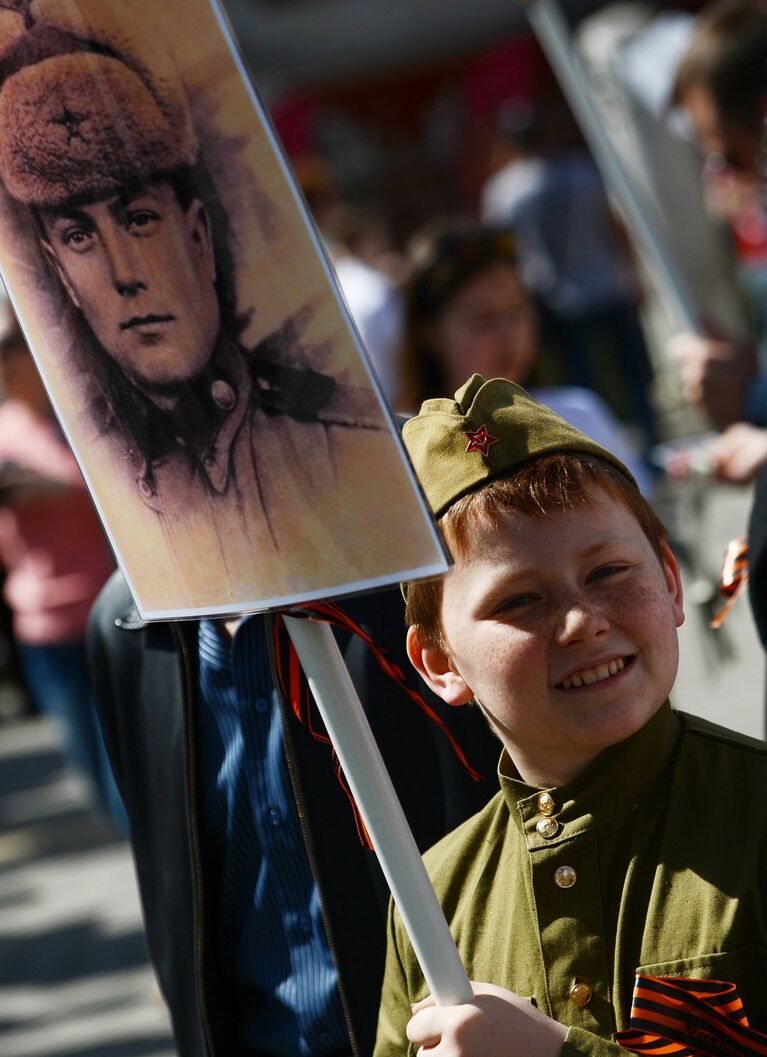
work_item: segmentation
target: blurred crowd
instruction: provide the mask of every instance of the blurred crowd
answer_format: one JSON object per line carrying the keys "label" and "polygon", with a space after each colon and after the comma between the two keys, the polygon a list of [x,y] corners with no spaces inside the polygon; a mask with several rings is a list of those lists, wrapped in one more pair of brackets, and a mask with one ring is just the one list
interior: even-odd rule
{"label": "blurred crowd", "polygon": [[[767,338],[767,221],[765,217],[763,144],[767,13],[751,0],[723,0],[698,12],[648,5],[612,5],[629,24],[612,64],[613,91],[629,95],[632,71],[645,72],[652,83],[654,131],[670,152],[680,145],[697,159],[694,170],[652,171],[652,144],[638,117],[633,131],[647,151],[639,163],[664,218],[669,252],[681,272],[704,269],[695,296],[696,332],[681,332],[673,322],[654,327],[652,269],[611,198],[562,98],[507,97],[495,110],[480,160],[475,159],[476,193],[460,214],[430,216],[400,239],[395,238],[383,212],[338,201],[331,170],[321,158],[299,158],[305,193],[327,243],[346,300],[388,399],[397,412],[413,413],[424,399],[451,392],[470,371],[513,378],[629,460],[647,491],[658,470],[684,475],[689,461],[658,441],[675,442],[683,433],[701,433],[697,452],[715,477],[734,483],[752,483],[767,459],[767,378],[763,371]],[[608,4],[591,33],[596,45],[610,18]],[[604,115],[607,124],[621,118],[620,106],[608,99]],[[676,404],[695,411],[679,423],[668,410]],[[675,217],[676,199],[690,199],[691,214]],[[715,241],[715,251],[702,246],[704,229]],[[625,60],[627,71],[623,85],[616,68]],[[722,292],[730,294],[730,311],[722,307]],[[588,55],[589,31],[585,27],[582,42]],[[610,27],[613,42],[622,36]]]}

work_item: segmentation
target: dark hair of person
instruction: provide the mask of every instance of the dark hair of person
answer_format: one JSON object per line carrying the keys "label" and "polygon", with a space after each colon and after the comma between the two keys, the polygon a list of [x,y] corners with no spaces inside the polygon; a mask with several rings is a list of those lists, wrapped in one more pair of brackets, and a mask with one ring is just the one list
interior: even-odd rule
{"label": "dark hair of person", "polygon": [[410,411],[416,411],[426,399],[446,396],[444,368],[438,353],[428,338],[427,333],[451,300],[466,284],[496,263],[505,263],[516,269],[517,262],[514,236],[510,230],[483,226],[469,222],[454,221],[433,226],[414,238],[410,252],[412,271],[405,289],[405,326],[401,361],[402,381],[401,406]]}
{"label": "dark hair of person", "polygon": [[[595,456],[571,451],[562,451],[539,457],[494,479],[453,503],[438,522],[453,554],[459,557],[466,553],[478,523],[497,529],[506,513],[522,514],[541,521],[550,513],[588,506],[601,493],[627,508],[635,517],[659,560],[664,559],[664,547],[668,547],[668,534],[658,516],[631,480],[614,465]],[[447,647],[441,620],[443,577],[413,582],[407,586],[406,624],[416,626],[422,646]]]}
{"label": "dark hair of person", "polygon": [[695,87],[703,88],[710,94],[721,119],[752,131],[761,131],[763,116],[763,101],[767,91],[767,10],[755,0],[719,0],[703,11],[699,18],[688,50],[677,71],[672,98],[674,105],[683,105],[686,94]]}

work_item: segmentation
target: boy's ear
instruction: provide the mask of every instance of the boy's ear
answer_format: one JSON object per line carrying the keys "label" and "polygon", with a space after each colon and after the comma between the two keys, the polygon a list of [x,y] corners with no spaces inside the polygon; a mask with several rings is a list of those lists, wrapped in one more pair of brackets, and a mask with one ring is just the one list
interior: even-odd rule
{"label": "boy's ear", "polygon": [[424,645],[420,638],[418,628],[412,625],[407,632],[407,650],[410,661],[433,692],[449,705],[456,706],[467,704],[474,696],[473,692],[453,665],[450,657],[440,646]]}
{"label": "boy's ear", "polygon": [[664,542],[661,545],[663,557],[663,568],[667,586],[670,594],[677,628],[684,624],[683,591],[680,569],[676,558],[668,544]]}

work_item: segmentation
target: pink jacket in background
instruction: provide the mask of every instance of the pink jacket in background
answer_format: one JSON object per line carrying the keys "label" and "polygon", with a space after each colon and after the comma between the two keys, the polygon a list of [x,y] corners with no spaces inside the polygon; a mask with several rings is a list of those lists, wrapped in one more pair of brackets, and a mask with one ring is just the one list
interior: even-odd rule
{"label": "pink jacket in background", "polygon": [[84,638],[87,615],[97,594],[115,565],[76,461],[54,419],[41,417],[19,402],[8,400],[0,405],[0,487],[3,479],[3,467],[10,463],[28,470],[61,486],[27,499],[15,507],[3,505],[3,493],[0,489],[0,561],[7,573],[4,596],[14,615],[14,633],[20,642],[38,645],[71,642]]}

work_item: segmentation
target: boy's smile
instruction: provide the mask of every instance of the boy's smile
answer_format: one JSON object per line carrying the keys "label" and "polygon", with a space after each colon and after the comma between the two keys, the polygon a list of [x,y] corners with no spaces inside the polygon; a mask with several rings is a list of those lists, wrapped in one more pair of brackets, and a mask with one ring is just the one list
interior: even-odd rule
{"label": "boy's smile", "polygon": [[415,650],[410,636],[411,657],[438,694],[453,705],[477,698],[523,778],[534,785],[560,785],[574,778],[605,748],[626,738],[643,726],[667,698],[676,674],[678,655],[676,629],[683,621],[681,584],[677,564],[669,551],[662,564],[630,509],[598,489],[586,505],[536,518],[521,514],[505,514],[497,530],[481,521],[473,528],[467,553],[459,557],[443,586],[442,619],[448,652],[434,647]]}

